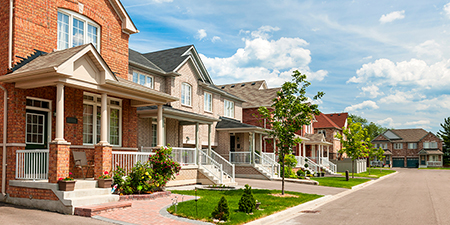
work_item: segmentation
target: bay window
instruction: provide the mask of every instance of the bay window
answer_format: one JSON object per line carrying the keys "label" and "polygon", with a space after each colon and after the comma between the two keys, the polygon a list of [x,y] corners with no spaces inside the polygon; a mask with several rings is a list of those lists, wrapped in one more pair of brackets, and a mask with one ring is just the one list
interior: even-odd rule
{"label": "bay window", "polygon": [[[85,93],[84,97],[83,106],[83,144],[95,144],[100,142],[101,118],[101,96],[90,94]],[[108,104],[107,108],[108,116],[108,126],[107,124],[108,132],[108,141],[111,145],[120,146],[121,144],[121,137],[122,107],[120,99],[108,98]]]}
{"label": "bay window", "polygon": [[83,44],[92,43],[97,50],[99,50],[100,40],[100,26],[96,23],[88,18],[82,15],[72,11],[63,9],[59,9],[57,17],[57,48],[60,50],[78,46]]}

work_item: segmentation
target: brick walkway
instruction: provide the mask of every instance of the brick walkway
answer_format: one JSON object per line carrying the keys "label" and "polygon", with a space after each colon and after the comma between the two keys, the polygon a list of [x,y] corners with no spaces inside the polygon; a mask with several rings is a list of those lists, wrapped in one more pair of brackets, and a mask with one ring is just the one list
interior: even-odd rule
{"label": "brick walkway", "polygon": [[169,197],[165,197],[159,198],[152,200],[134,200],[129,202],[132,202],[132,207],[124,209],[101,213],[93,217],[94,218],[102,220],[116,223],[129,224],[149,224],[156,225],[179,224],[179,225],[206,224],[199,221],[195,221],[182,218],[174,217],[167,213],[164,213],[164,208],[172,204],[172,198],[178,195],[178,201],[181,202],[183,198],[184,201],[195,198],[192,196],[184,196],[173,194]]}

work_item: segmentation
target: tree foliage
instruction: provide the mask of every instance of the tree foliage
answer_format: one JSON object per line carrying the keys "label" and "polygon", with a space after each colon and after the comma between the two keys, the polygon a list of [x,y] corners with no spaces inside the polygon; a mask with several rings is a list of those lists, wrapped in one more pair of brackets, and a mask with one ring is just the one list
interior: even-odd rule
{"label": "tree foliage", "polygon": [[348,123],[348,128],[343,127],[343,135],[338,133],[336,136],[341,141],[343,148],[339,150],[340,155],[344,153],[351,158],[352,162],[352,178],[354,178],[354,160],[365,156],[366,152],[365,139],[365,132],[360,123],[354,123],[350,116],[347,121]]}
{"label": "tree foliage", "polygon": [[230,218],[230,211],[227,200],[226,200],[224,196],[222,196],[222,197],[212,213],[212,217],[215,219],[226,221]]}
{"label": "tree foliage", "polygon": [[256,201],[253,195],[251,188],[252,187],[247,184],[245,186],[244,192],[238,204],[239,208],[239,211],[247,213],[249,213],[253,212],[253,209],[255,209],[256,203]]}
{"label": "tree foliage", "polygon": [[[381,147],[377,149],[378,148],[375,148],[373,143],[371,141],[370,135],[368,129],[366,128],[364,128],[364,144],[366,148],[365,153],[369,160],[369,162],[376,158],[379,160],[383,159],[386,156],[382,155],[384,154],[384,150]],[[369,170],[369,176],[370,174],[370,168]]]}
{"label": "tree foliage", "polygon": [[449,161],[450,153],[450,117],[446,118],[444,118],[444,122],[443,124],[441,123],[442,130],[439,130],[437,134],[442,139],[444,144],[443,148],[444,156],[444,161],[448,162]]}
{"label": "tree foliage", "polygon": [[[284,157],[291,153],[293,147],[302,141],[300,139],[295,137],[295,132],[299,131],[304,125],[309,125],[314,115],[319,115],[318,104],[306,103],[310,100],[306,95],[306,88],[312,84],[306,80],[306,75],[302,74],[297,70],[293,72],[292,81],[284,83],[281,88],[269,109],[265,107],[261,107],[257,110],[262,118],[267,119],[268,123],[271,128],[267,133],[279,141],[276,143],[278,156],[281,162],[282,188],[282,194],[284,194]],[[323,92],[319,92],[312,98],[315,100],[322,98],[324,94]]]}
{"label": "tree foliage", "polygon": [[354,123],[361,123],[362,127],[366,129],[368,129],[367,130],[370,140],[371,141],[379,135],[389,129],[373,122],[370,122],[366,119],[362,117],[352,114],[348,117],[350,117]]}

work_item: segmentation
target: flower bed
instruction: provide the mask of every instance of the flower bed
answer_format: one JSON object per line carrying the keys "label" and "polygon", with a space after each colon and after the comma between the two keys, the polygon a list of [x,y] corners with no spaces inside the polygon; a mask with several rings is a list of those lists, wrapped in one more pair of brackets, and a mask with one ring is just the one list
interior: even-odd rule
{"label": "flower bed", "polygon": [[125,195],[121,195],[119,201],[123,201],[140,200],[150,200],[162,197],[170,196],[172,192],[168,191],[162,191],[160,192],[156,192],[149,194],[141,194]]}

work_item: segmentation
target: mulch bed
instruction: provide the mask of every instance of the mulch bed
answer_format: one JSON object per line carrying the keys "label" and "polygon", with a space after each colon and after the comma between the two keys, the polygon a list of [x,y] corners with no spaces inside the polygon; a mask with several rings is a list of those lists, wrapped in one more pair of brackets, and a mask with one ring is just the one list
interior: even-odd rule
{"label": "mulch bed", "polygon": [[161,192],[156,192],[149,194],[143,194],[125,195],[121,195],[119,201],[123,201],[140,200],[150,200],[162,197],[170,196],[172,192],[168,191],[159,191]]}

